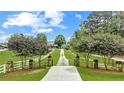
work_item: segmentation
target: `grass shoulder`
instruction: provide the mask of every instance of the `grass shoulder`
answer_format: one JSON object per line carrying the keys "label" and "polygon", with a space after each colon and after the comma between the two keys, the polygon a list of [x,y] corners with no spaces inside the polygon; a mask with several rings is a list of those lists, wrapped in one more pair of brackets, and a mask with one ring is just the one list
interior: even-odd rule
{"label": "grass shoulder", "polygon": [[[104,70],[98,69],[97,70],[90,68],[86,68],[85,65],[85,61],[83,55],[80,53],[79,52],[80,58],[80,67],[77,67],[77,69],[82,79],[82,80],[89,81],[119,81],[124,80],[124,72],[120,72],[108,70]],[[69,64],[72,65],[73,65],[75,56],[76,56],[76,53],[71,51],[72,50],[65,50],[65,55],[68,60],[69,60]],[[91,59],[94,60],[92,59],[97,59],[101,61],[102,63],[102,58],[94,56],[92,56]]]}
{"label": "grass shoulder", "polygon": [[77,67],[78,71],[79,72],[82,79],[82,80],[89,81],[120,81],[124,80],[124,72],[117,72],[113,71],[99,70],[100,69],[96,70],[88,68]]}

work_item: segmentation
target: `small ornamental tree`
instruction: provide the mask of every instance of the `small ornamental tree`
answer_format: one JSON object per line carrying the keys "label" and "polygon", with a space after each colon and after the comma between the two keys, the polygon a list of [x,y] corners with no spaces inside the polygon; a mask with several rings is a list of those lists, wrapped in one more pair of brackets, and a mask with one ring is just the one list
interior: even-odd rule
{"label": "small ornamental tree", "polygon": [[93,40],[94,38],[93,51],[98,54],[103,56],[104,60],[104,64],[106,71],[108,69],[108,65],[110,61],[110,59],[116,55],[117,55],[122,52],[123,48],[124,47],[120,44],[122,44],[122,40],[121,36],[117,35],[115,35],[108,33],[96,33],[98,34],[94,35]]}
{"label": "small ornamental tree", "polygon": [[77,44],[77,46],[78,52],[82,52],[84,55],[87,69],[89,67],[89,63],[92,51],[92,46],[93,40],[89,37],[82,37],[81,39]]}
{"label": "small ornamental tree", "polygon": [[91,56],[92,50],[93,38],[92,40],[91,35],[88,31],[87,33],[87,30],[77,30],[74,34],[70,41],[70,46],[71,44],[72,48],[78,52],[80,52],[84,54],[86,65],[86,67],[89,67],[89,60]]}
{"label": "small ornamental tree", "polygon": [[39,67],[41,67],[41,63],[40,65],[42,55],[46,54],[48,51],[47,40],[47,36],[46,38],[45,34],[41,33],[40,34],[39,33],[35,39],[35,54],[38,55],[39,55],[39,61],[38,59],[39,65]]}
{"label": "small ornamental tree", "polygon": [[[11,50],[16,51],[17,52],[17,56],[18,54],[22,59],[22,65],[23,63],[23,59],[26,63],[26,60],[27,56],[28,56],[33,53],[33,45],[34,47],[33,37],[29,36],[26,36],[22,34],[16,34],[12,35],[8,41],[8,49]],[[23,69],[23,64],[22,67]]]}

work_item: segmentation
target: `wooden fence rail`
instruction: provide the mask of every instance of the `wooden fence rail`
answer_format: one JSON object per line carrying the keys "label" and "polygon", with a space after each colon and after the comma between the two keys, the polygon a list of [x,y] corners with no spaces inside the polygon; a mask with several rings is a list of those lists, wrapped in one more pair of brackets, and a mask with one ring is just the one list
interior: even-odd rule
{"label": "wooden fence rail", "polygon": [[[0,73],[4,73],[14,71],[19,70],[24,68],[25,69],[29,69],[29,60],[28,60],[25,62],[20,61],[14,62],[13,63],[12,71],[11,69],[8,69],[8,67],[7,63],[0,65]],[[46,59],[44,58],[48,57],[48,55],[52,53],[54,50],[51,51],[51,52],[41,58],[41,60]],[[33,60],[36,61],[37,61],[37,57],[36,59]],[[9,66],[9,68],[10,68],[10,67]],[[9,70],[10,70],[11,71],[9,71]]]}
{"label": "wooden fence rail", "polygon": [[[28,69],[29,67],[29,60],[25,61],[27,62],[23,62],[23,67],[22,64],[22,62],[21,61],[15,62],[13,62],[13,71],[19,70],[23,68],[21,67],[25,68],[23,69]],[[0,66],[0,73],[3,73],[10,72],[7,67],[7,64],[3,64],[1,65]]]}
{"label": "wooden fence rail", "polygon": [[0,73],[6,73],[6,65],[4,64],[2,65],[0,65]]}

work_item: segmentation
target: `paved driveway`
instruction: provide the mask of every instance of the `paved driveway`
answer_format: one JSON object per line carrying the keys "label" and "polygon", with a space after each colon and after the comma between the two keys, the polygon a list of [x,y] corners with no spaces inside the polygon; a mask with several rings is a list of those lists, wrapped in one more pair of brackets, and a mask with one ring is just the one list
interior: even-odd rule
{"label": "paved driveway", "polygon": [[60,56],[57,66],[55,66],[51,67],[49,71],[46,75],[42,80],[43,81],[81,81],[81,78],[75,66],[69,66],[68,61],[65,57],[64,55],[64,51],[65,50],[61,49]]}

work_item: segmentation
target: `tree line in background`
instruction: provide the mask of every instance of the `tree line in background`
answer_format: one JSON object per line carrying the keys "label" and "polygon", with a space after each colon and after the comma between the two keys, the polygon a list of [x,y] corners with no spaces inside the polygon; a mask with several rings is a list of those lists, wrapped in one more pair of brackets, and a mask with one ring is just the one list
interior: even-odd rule
{"label": "tree line in background", "polygon": [[61,35],[56,36],[54,43],[59,47],[57,48],[62,48],[64,44],[65,46],[66,42],[66,41],[64,36],[60,34]]}
{"label": "tree line in background", "polygon": [[[91,54],[95,54],[102,55],[104,59],[104,65],[107,71],[108,67],[108,64],[111,58],[117,55],[123,55],[124,53],[124,12],[120,12],[102,11],[96,11],[94,12],[93,12],[88,16],[87,21],[81,22],[80,27],[80,29],[76,30],[69,43],[72,48],[78,52],[80,52],[84,54],[86,62],[86,67],[89,67],[89,60],[91,56]],[[107,57],[108,59],[105,58]]]}
{"label": "tree line in background", "polygon": [[[22,34],[15,34],[11,35],[11,36],[8,41],[8,49],[16,52],[18,56],[20,56],[22,60],[22,64],[25,60],[25,62],[27,61],[27,57],[31,56],[35,56],[37,55],[40,57],[38,58],[39,66],[40,68],[41,66],[40,64],[42,55],[44,55],[51,51],[51,47],[48,43],[46,35],[42,33],[40,33],[35,37]],[[59,35],[57,36],[56,37],[54,43],[55,44],[57,45],[57,48],[62,48],[62,47],[66,42],[65,37],[63,35]]]}
{"label": "tree line in background", "polygon": [[38,63],[39,61],[39,66],[40,68],[41,56],[49,52],[49,48],[47,44],[47,36],[46,38],[45,34],[40,33],[42,34],[37,34],[37,35],[36,37],[24,35],[22,34],[15,34],[11,35],[11,36],[8,41],[8,49],[16,52],[18,56],[20,56],[22,60],[22,62],[27,60],[26,58],[29,56],[37,55],[39,56]]}

